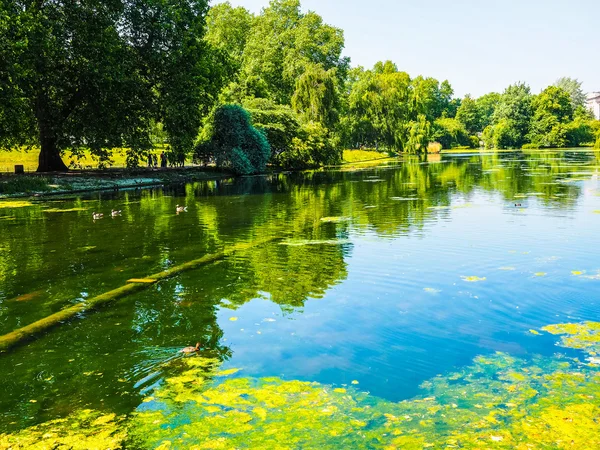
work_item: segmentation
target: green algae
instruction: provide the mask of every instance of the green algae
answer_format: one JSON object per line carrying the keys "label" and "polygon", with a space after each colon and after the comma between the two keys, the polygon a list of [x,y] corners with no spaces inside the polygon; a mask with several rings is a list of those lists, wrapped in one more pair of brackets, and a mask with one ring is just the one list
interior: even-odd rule
{"label": "green algae", "polygon": [[486,281],[487,279],[486,277],[470,276],[461,276],[462,280],[466,282],[470,282],[472,283]]}
{"label": "green algae", "polygon": [[600,323],[596,322],[586,322],[582,323],[570,323],[550,325],[541,329],[553,335],[561,335],[561,340],[558,345],[568,348],[579,349],[586,351],[589,354],[594,356],[600,352]]}
{"label": "green algae", "polygon": [[28,201],[15,201],[4,200],[0,201],[0,209],[7,208],[16,208],[29,207],[34,205],[34,204]]}
{"label": "green algae", "polygon": [[292,240],[281,242],[280,241],[279,245],[294,247],[310,246],[325,245],[343,245],[351,243],[351,241],[347,239],[332,239],[328,240]]}
{"label": "green algae", "polygon": [[[386,449],[461,448],[539,449],[554,448],[587,449],[600,447],[600,375],[594,358],[582,366],[577,360],[557,355],[550,357],[516,358],[504,352],[476,357],[472,364],[454,373],[438,376],[422,384],[420,396],[406,401],[392,402],[360,391],[356,382],[344,387],[330,386],[312,382],[271,378],[231,377],[238,374],[237,368],[219,372],[220,361],[196,356],[179,360],[180,372],[166,379],[130,416],[117,418],[113,414],[85,411],[12,434],[0,435],[0,448],[131,448],[264,449],[335,448]],[[559,324],[543,327],[544,331],[562,337],[561,345],[595,351],[600,340],[600,323],[587,322],[580,324]]]}
{"label": "green algae", "polygon": [[13,450],[30,449],[67,449],[78,450],[101,449],[121,449],[127,434],[124,424],[124,418],[117,418],[115,414],[103,414],[99,412],[90,410],[81,410],[65,418],[51,421],[35,426],[14,434],[0,434],[0,448]]}

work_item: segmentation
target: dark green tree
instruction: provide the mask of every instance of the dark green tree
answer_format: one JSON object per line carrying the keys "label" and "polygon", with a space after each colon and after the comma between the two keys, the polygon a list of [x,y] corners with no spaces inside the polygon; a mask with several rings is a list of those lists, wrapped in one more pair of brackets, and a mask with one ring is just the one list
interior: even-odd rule
{"label": "dark green tree", "polygon": [[211,149],[217,167],[228,169],[235,173],[244,175],[264,172],[271,153],[270,147],[265,135],[254,127],[251,122],[251,116],[242,106],[229,104],[218,107],[210,120],[208,133],[209,137],[208,143],[203,142],[198,146],[204,153],[207,147]]}
{"label": "dark green tree", "polygon": [[115,0],[103,2],[88,0],[69,2],[26,0],[4,0],[0,5],[0,90],[3,100],[0,104],[0,147],[34,144],[41,146],[38,171],[67,170],[60,156],[63,150],[87,148],[100,157],[107,158],[111,148],[128,147],[135,162],[137,154],[151,147],[150,132],[155,122],[163,123],[169,142],[176,152],[188,150],[197,131],[202,112],[220,89],[220,56],[202,39],[208,6],[206,0]]}

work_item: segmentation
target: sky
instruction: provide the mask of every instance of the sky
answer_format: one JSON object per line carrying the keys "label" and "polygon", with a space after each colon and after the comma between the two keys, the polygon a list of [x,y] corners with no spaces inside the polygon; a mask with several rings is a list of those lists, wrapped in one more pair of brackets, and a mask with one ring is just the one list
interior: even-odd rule
{"label": "sky", "polygon": [[[501,92],[513,82],[524,81],[530,85],[533,93],[537,93],[563,75],[579,79],[585,91],[600,91],[600,0],[369,0],[302,0],[303,11],[312,10],[322,16],[326,22],[344,30],[346,45],[344,55],[350,57],[354,66],[372,67],[377,61],[391,60],[412,76],[422,75],[450,81],[456,96],[472,95],[476,97],[492,91]],[[233,6],[243,6],[256,13],[269,4],[267,0],[229,0]]]}

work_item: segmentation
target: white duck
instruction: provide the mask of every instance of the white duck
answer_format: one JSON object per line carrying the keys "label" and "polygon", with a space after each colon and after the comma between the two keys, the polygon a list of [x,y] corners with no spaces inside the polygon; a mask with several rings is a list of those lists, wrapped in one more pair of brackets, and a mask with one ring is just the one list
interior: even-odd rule
{"label": "white duck", "polygon": [[93,220],[97,220],[103,218],[103,214],[101,213],[92,212],[94,213],[92,214]]}
{"label": "white duck", "polygon": [[114,217],[120,216],[122,212],[121,210],[111,210],[111,216]]}

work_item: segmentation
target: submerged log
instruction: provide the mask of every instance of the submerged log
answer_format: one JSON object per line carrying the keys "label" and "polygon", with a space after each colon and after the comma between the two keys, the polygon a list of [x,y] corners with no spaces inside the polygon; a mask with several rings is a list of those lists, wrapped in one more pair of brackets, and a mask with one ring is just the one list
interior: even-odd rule
{"label": "submerged log", "polygon": [[158,282],[222,259],[235,253],[244,250],[271,242],[280,238],[269,238],[246,244],[238,244],[221,252],[207,255],[199,259],[184,263],[153,275],[139,279],[130,279],[125,285],[60,311],[0,337],[0,353],[4,352],[25,342],[36,338],[43,332],[68,321],[81,313],[93,310],[127,296],[144,290]]}

